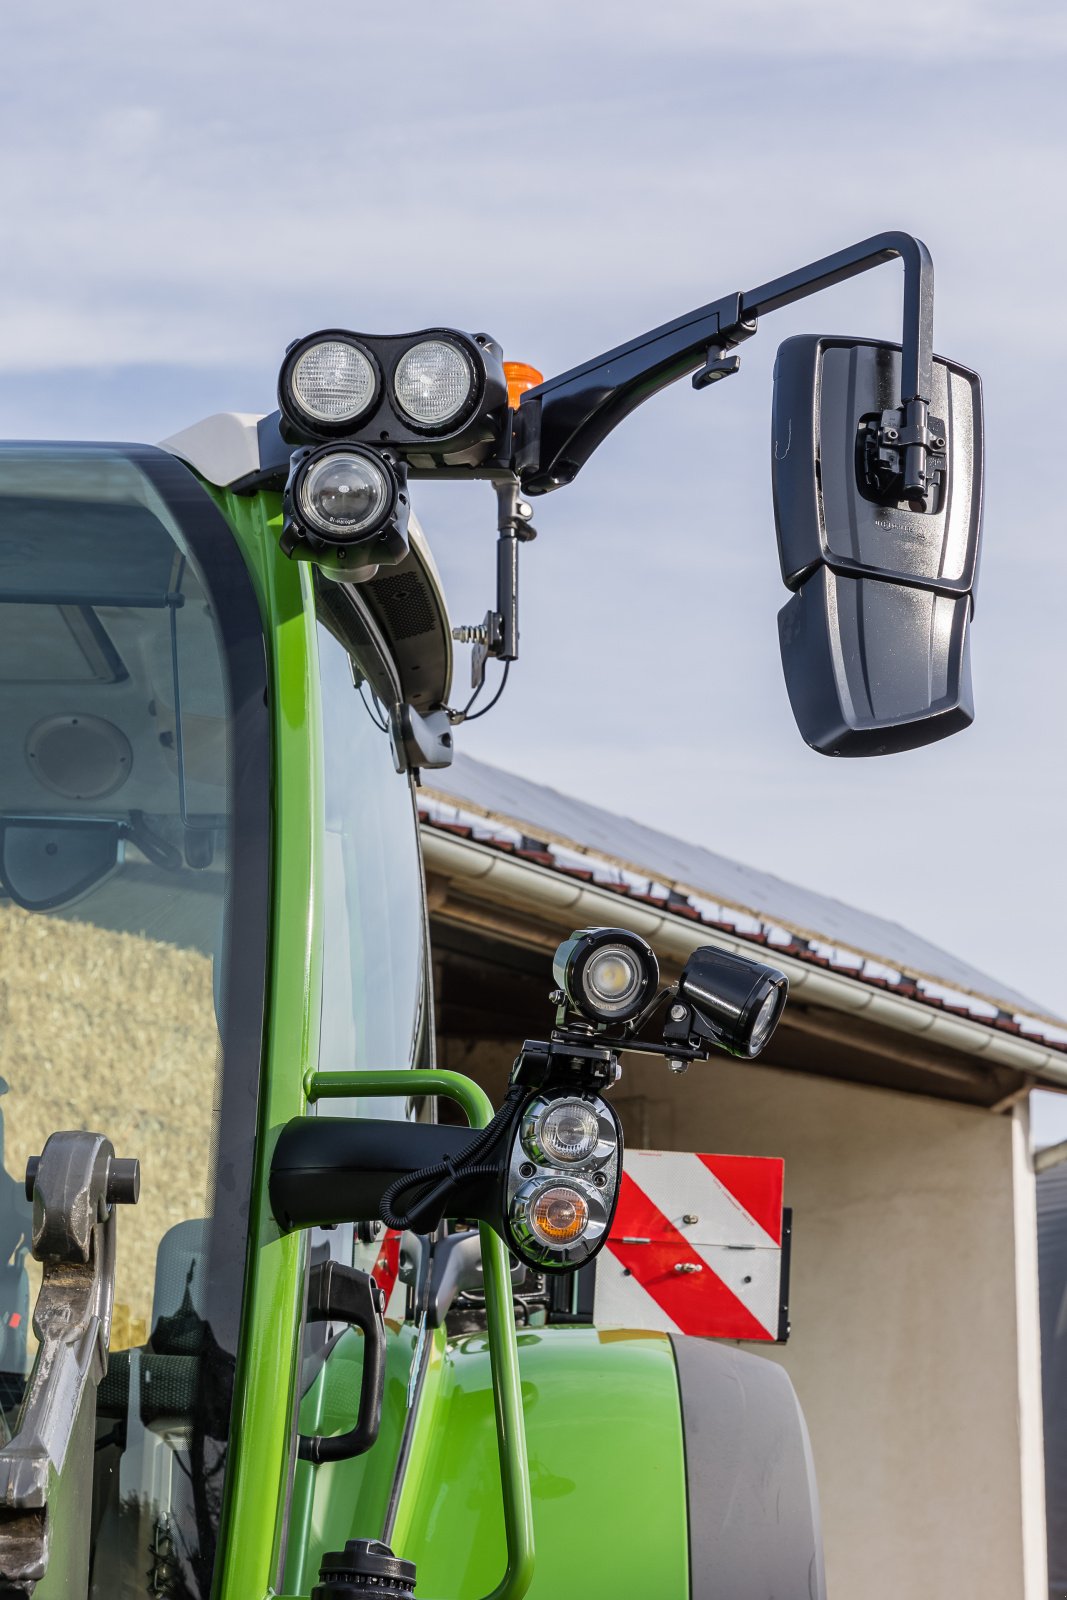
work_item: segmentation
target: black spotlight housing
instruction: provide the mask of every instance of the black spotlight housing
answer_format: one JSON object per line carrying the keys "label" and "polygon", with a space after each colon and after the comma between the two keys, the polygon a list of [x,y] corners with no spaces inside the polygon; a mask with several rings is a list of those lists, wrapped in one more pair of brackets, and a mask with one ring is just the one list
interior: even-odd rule
{"label": "black spotlight housing", "polygon": [[643,1011],[655,993],[659,982],[659,966],[653,950],[641,937],[626,929],[609,927],[576,931],[559,946],[553,959],[553,976],[567,1006],[598,1026],[630,1022]]}
{"label": "black spotlight housing", "polygon": [[402,561],[408,550],[407,531],[410,511],[405,466],[386,452],[355,443],[339,442],[294,451],[283,498],[282,550],[291,557],[313,561],[330,576],[342,580],[367,575],[367,569]]}
{"label": "black spotlight housing", "polygon": [[[429,474],[442,468],[473,468],[509,454],[511,417],[501,346],[490,335],[437,327],[401,335],[367,335],[343,329],[325,329],[303,337],[288,348],[279,373],[278,396],[282,435],[289,444],[307,444],[341,437],[382,447],[409,464],[412,472]],[[425,391],[429,409],[422,415],[407,381],[421,357],[432,360],[435,349],[438,357],[453,357],[453,379],[457,371],[464,376],[465,393],[456,393],[453,402],[435,409],[433,384]],[[316,353],[321,352],[321,367],[315,371]]]}
{"label": "black spotlight housing", "polygon": [[758,1055],[770,1040],[785,1007],[789,982],[781,971],[736,954],[711,946],[699,948],[689,956],[679,981],[676,1001],[670,1006],[663,1036],[668,1050],[672,1042],[683,1046],[711,1044],[736,1056],[749,1059]]}

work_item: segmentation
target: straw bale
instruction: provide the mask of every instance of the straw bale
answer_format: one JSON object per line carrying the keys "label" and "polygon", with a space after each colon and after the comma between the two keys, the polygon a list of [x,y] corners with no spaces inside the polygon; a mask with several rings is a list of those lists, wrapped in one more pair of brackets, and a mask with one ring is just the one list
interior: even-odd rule
{"label": "straw bale", "polygon": [[9,1086],[0,1103],[4,1132],[4,1165],[20,1181],[29,1156],[39,1153],[49,1133],[63,1129],[90,1129],[108,1135],[119,1155],[139,1157],[142,1170],[141,1200],[136,1208],[121,1208],[118,1224],[115,1347],[142,1340],[150,1318],[158,1239],[175,1222],[206,1214],[217,1081],[218,1038],[213,1008],[211,963],[208,956],[135,933],[109,931],[89,923],[29,913],[9,904],[0,905],[0,1071]]}

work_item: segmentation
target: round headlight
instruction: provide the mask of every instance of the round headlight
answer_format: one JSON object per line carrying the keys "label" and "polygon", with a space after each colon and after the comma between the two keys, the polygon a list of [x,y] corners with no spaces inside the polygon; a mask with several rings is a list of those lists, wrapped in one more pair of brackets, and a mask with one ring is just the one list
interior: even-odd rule
{"label": "round headlight", "polygon": [[591,1020],[602,1023],[627,1022],[638,1016],[652,997],[659,979],[658,964],[654,953],[645,940],[625,929],[602,928],[577,931],[557,949],[553,962],[554,977],[569,1003]]}
{"label": "round headlight", "polygon": [[586,1161],[596,1150],[600,1140],[599,1120],[591,1106],[581,1100],[569,1099],[554,1102],[542,1113],[537,1125],[537,1141],[545,1156],[551,1161],[567,1164]]}
{"label": "round headlight", "polygon": [[560,1185],[548,1185],[535,1192],[529,1203],[527,1215],[531,1231],[541,1243],[554,1248],[568,1245],[581,1238],[589,1223],[589,1207],[583,1195],[576,1188]]}
{"label": "round headlight", "polygon": [[408,349],[398,362],[393,379],[393,387],[397,405],[407,418],[420,427],[439,428],[446,426],[461,414],[470,402],[475,386],[475,375],[470,360],[458,345],[442,339],[423,340]]}
{"label": "round headlight", "polygon": [[642,989],[644,973],[635,953],[623,946],[608,945],[594,952],[584,964],[580,979],[581,987],[588,1002],[599,1011],[609,1015],[628,1009]]}
{"label": "round headlight", "polygon": [[297,504],[302,519],[314,531],[336,542],[344,542],[365,537],[376,531],[388,511],[391,500],[391,487],[382,468],[368,455],[361,452],[334,450],[312,461],[297,488]]}
{"label": "round headlight", "polygon": [[291,402],[286,409],[329,432],[346,428],[367,413],[374,403],[378,389],[378,372],[369,355],[352,340],[335,336],[308,343],[292,360],[282,379],[282,400]]}

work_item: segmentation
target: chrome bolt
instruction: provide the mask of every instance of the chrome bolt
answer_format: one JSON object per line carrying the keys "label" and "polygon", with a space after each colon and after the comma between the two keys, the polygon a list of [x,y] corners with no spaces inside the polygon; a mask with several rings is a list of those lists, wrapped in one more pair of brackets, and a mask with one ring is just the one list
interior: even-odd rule
{"label": "chrome bolt", "polygon": [[669,1014],[671,1021],[683,1021],[687,1015],[687,1008],[682,1004],[675,1004],[670,1007]]}
{"label": "chrome bolt", "polygon": [[703,1270],[702,1266],[694,1263],[681,1262],[675,1264],[674,1269],[675,1273],[680,1274],[693,1274],[701,1272]]}
{"label": "chrome bolt", "polygon": [[695,1225],[699,1220],[698,1215],[693,1213],[686,1213],[683,1217],[683,1223],[687,1225]]}

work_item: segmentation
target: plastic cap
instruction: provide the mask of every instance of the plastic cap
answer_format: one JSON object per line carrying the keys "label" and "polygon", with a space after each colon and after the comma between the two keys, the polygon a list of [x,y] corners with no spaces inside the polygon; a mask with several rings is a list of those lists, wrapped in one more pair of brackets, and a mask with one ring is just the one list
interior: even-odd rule
{"label": "plastic cap", "polygon": [[533,366],[522,362],[512,361],[504,361],[503,368],[507,382],[508,400],[509,406],[513,409],[517,409],[522,395],[543,382],[543,374]]}

